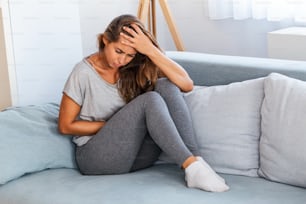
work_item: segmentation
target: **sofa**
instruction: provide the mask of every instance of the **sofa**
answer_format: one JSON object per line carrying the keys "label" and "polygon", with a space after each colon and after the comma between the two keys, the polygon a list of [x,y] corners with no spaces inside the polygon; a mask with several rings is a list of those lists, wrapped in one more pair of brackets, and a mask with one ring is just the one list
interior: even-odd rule
{"label": "sofa", "polygon": [[306,62],[296,61],[234,56],[226,56],[200,53],[171,51],[166,54],[185,68],[196,85],[193,91],[184,95],[192,117],[195,132],[201,155],[226,181],[230,188],[228,192],[214,193],[186,187],[183,171],[163,153],[155,165],[149,168],[128,174],[116,175],[86,176],[80,174],[75,164],[74,151],[75,146],[71,141],[71,137],[60,135],[57,130],[58,103],[51,103],[14,107],[10,107],[0,113],[0,204],[132,204],[136,203],[155,204],[196,204],[200,203],[219,204],[299,204],[306,203],[306,127],[305,123],[306,113]]}

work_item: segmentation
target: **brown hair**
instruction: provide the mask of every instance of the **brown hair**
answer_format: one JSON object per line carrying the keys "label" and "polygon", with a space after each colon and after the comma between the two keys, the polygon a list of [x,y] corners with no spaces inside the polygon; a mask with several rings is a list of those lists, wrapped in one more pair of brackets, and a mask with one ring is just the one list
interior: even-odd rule
{"label": "brown hair", "polygon": [[[155,84],[158,77],[158,69],[156,66],[147,56],[140,53],[137,53],[130,63],[124,66],[119,69],[119,78],[118,86],[119,92],[125,101],[128,102],[139,95],[145,92],[153,90]],[[142,31],[152,42],[159,50],[160,48],[157,42],[150,32],[146,30],[144,26],[138,18],[132,15],[121,15],[112,20],[106,29],[104,33],[98,36],[99,50],[100,52],[103,51],[105,45],[103,41],[103,37],[110,42],[117,42],[119,39],[121,31],[122,32],[128,35],[130,34],[122,29],[125,26],[129,27],[133,29],[130,25],[135,23]]]}

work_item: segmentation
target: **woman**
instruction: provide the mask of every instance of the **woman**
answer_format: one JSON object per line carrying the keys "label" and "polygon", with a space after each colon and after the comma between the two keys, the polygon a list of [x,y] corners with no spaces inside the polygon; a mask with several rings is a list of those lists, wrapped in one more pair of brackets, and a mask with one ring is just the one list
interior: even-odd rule
{"label": "woman", "polygon": [[[198,188],[206,191],[221,192],[229,189],[224,180],[216,174],[202,158],[197,156],[197,148],[190,117],[181,92],[187,92],[193,90],[193,83],[184,69],[164,55],[153,37],[136,17],[129,15],[123,15],[114,19],[103,33],[98,36],[99,51],[87,57],[75,66],[64,87],[59,116],[59,130],[62,134],[75,135],[73,141],[77,144],[76,151],[76,161],[81,173],[87,175],[116,174],[126,173],[149,167],[158,159],[162,150],[185,170],[185,177],[188,187]],[[165,77],[159,79],[161,75]]]}

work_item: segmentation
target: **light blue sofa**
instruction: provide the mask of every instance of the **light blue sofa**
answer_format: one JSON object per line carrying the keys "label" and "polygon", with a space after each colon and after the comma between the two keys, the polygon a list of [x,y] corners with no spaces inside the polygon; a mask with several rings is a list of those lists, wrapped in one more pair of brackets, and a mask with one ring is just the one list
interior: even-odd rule
{"label": "light blue sofa", "polygon": [[[211,193],[186,187],[183,171],[177,165],[161,163],[144,170],[124,175],[86,176],[81,175],[75,167],[74,158],[74,147],[69,138],[60,136],[56,131],[56,121],[58,109],[57,104],[45,104],[34,106],[13,108],[0,113],[0,157],[0,176],[7,175],[0,186],[0,204],[7,204],[132,204],[136,203],[153,204],[167,204],[171,203],[180,204],[197,204],[201,203],[218,204],[306,204],[306,188],[271,181],[262,177],[222,174],[230,188],[229,192],[221,193]],[[289,61],[230,56],[225,56],[186,52],[166,52],[169,56],[183,66],[189,73],[196,85],[206,86],[223,85],[266,76],[272,72],[276,72],[306,81],[306,62]],[[6,139],[11,139],[8,144],[13,145],[7,148]],[[19,117],[18,121],[9,118],[14,116]],[[27,144],[31,141],[39,141],[35,144]],[[29,115],[34,116],[34,119],[29,119]],[[24,150],[22,145],[29,145]],[[45,142],[41,148],[36,147]],[[5,147],[10,153],[4,152]],[[23,141],[17,144],[21,137]],[[34,136],[35,131],[40,134]],[[12,139],[16,135],[18,140]],[[17,161],[11,164],[12,159]],[[23,172],[22,168],[27,168]],[[16,174],[11,175],[11,171]]]}

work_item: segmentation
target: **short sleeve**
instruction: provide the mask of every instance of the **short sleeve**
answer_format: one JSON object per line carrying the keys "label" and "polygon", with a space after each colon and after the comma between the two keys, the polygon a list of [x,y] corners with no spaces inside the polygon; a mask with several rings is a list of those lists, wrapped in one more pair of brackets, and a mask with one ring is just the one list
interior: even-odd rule
{"label": "short sleeve", "polygon": [[73,70],[70,74],[66,82],[64,87],[63,92],[64,93],[73,100],[79,105],[82,106],[84,97],[85,87],[85,83],[86,79],[83,77],[87,76],[82,75],[80,64],[79,64],[75,66]]}

